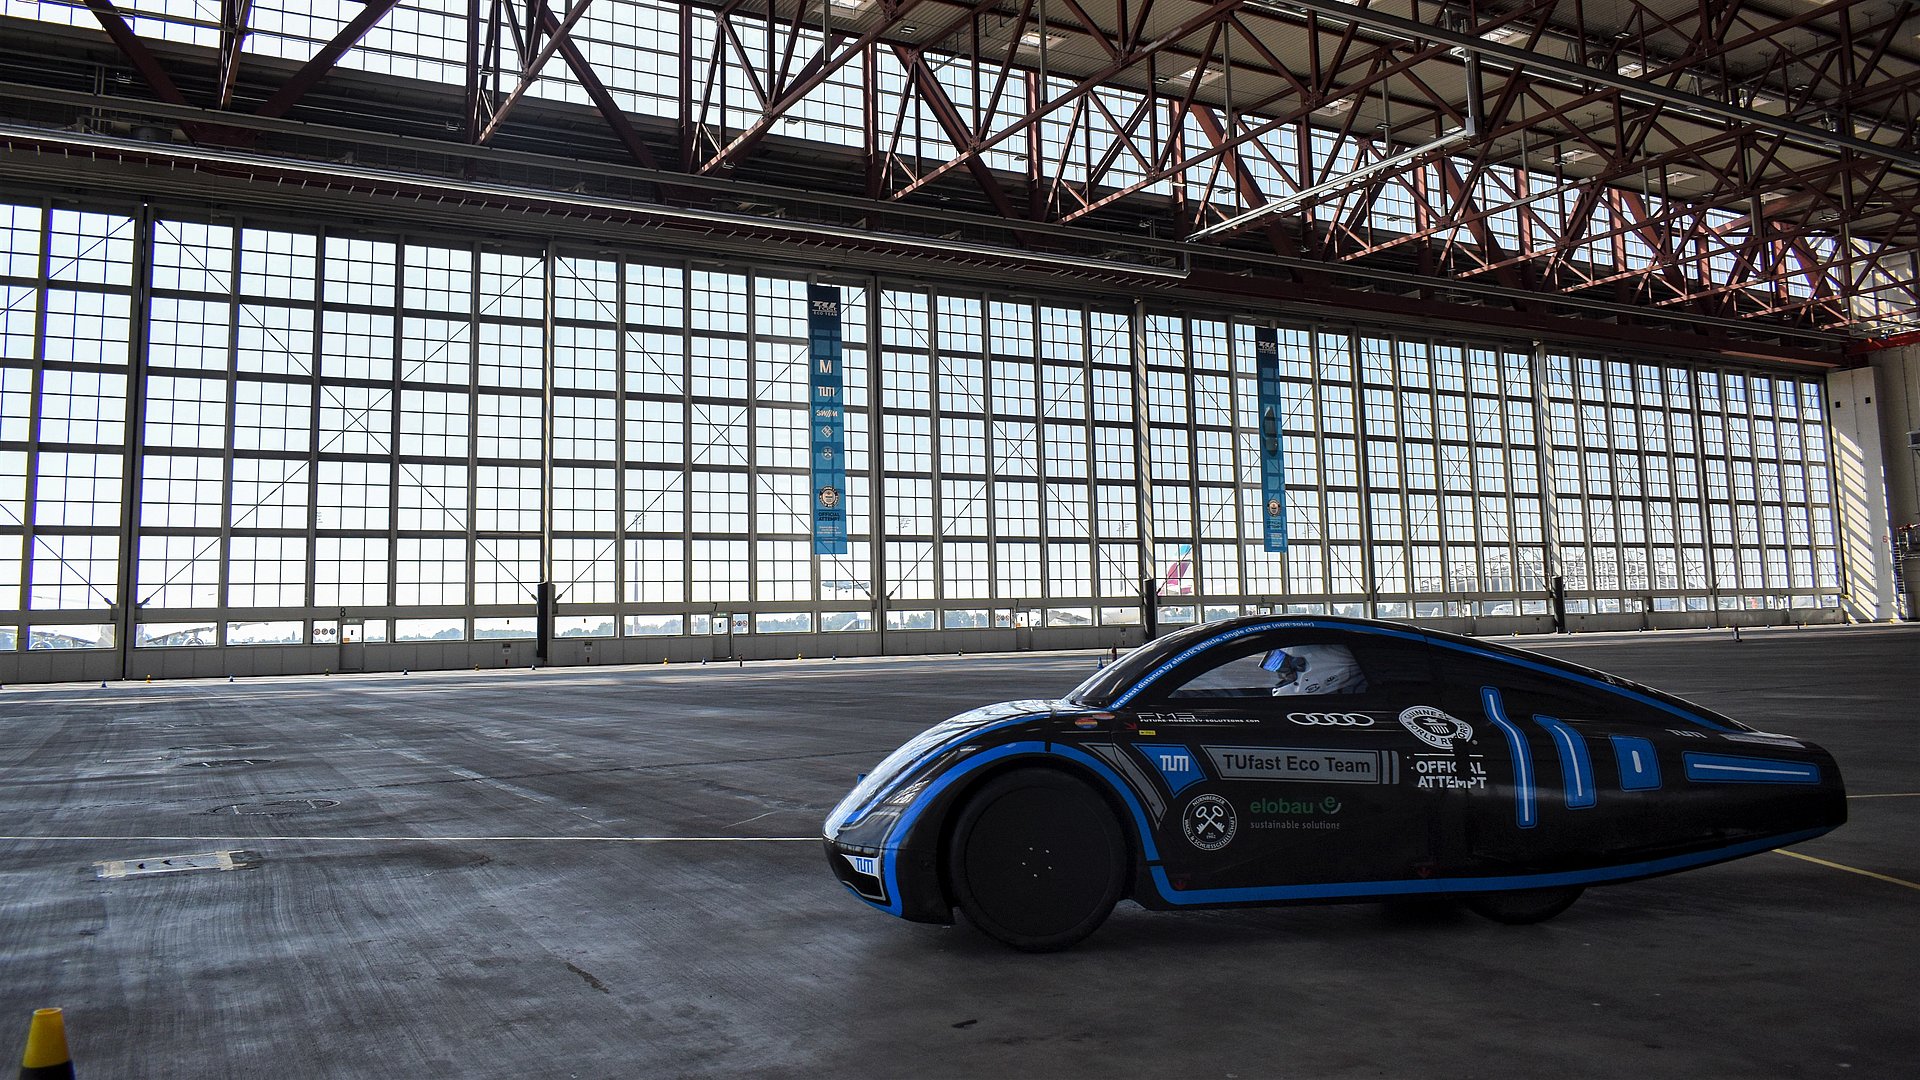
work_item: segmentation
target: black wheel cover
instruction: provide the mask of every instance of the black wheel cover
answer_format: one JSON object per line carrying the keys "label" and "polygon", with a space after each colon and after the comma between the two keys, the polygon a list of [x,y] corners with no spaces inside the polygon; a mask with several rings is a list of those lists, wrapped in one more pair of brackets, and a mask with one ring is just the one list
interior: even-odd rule
{"label": "black wheel cover", "polygon": [[994,777],[964,802],[956,815],[947,854],[947,866],[955,900],[971,922],[996,939],[1025,951],[1049,951],[1071,946],[1102,924],[1124,890],[1128,860],[1127,846],[1113,811],[1100,795],[1073,776],[1052,769],[1022,768]]}
{"label": "black wheel cover", "polygon": [[1571,906],[1584,892],[1583,887],[1563,887],[1480,894],[1467,897],[1466,904],[1474,912],[1494,921],[1512,925],[1520,925],[1540,922],[1553,918]]}

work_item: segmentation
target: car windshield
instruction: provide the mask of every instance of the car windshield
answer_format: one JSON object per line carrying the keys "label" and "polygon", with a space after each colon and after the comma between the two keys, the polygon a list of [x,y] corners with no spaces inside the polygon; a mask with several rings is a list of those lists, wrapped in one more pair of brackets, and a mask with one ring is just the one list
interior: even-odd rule
{"label": "car windshield", "polygon": [[1187,628],[1139,647],[1116,662],[1099,670],[1068,694],[1066,700],[1076,705],[1093,708],[1104,708],[1115,698],[1179,652],[1219,629],[1219,624],[1204,624]]}

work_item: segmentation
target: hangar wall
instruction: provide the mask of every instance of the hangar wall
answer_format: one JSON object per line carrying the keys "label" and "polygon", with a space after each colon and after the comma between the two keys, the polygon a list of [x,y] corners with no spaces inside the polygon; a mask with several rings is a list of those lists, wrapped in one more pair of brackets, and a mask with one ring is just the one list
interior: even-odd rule
{"label": "hangar wall", "polygon": [[1843,604],[1850,618],[1861,621],[1883,621],[1898,617],[1894,559],[1889,541],[1889,483],[1892,459],[1883,436],[1883,420],[1890,421],[1883,395],[1877,391],[1875,370],[1869,366],[1836,372],[1827,379],[1830,397],[1830,417],[1834,438],[1834,462],[1842,530],[1842,559],[1844,567]]}
{"label": "hangar wall", "polygon": [[1898,550],[1906,552],[1897,569],[1905,619],[1920,619],[1920,447],[1915,440],[1920,434],[1920,344],[1873,353],[1872,362],[1873,384],[1881,427],[1890,525],[1896,534],[1905,533]]}
{"label": "hangar wall", "polygon": [[[556,663],[1102,646],[1139,640],[1143,576],[1159,589],[1162,626],[1266,610],[1408,617],[1481,632],[1548,630],[1548,583],[1564,576],[1574,629],[1836,620],[1842,587],[1824,385],[1800,376],[1235,311],[1163,310],[1119,298],[1101,302],[664,257],[659,251],[516,247],[471,236],[370,234],[337,223],[217,218],[145,207],[0,204],[0,418],[0,680],[473,666],[530,663],[537,583],[558,589]],[[805,285],[812,279],[843,287],[851,553],[814,558],[808,538]],[[1289,551],[1262,547],[1251,342],[1255,326],[1278,327],[1286,397]]]}

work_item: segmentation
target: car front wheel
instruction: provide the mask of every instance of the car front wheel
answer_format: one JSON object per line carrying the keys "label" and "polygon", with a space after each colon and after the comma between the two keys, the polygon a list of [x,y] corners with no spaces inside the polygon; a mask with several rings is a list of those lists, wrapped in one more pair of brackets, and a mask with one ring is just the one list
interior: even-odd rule
{"label": "car front wheel", "polygon": [[1085,938],[1102,924],[1124,891],[1128,858],[1126,842],[1113,812],[1097,792],[1075,777],[1053,769],[1021,768],[996,776],[964,801],[956,816],[947,853],[947,867],[955,901],[970,921],[990,936],[1017,949],[1036,952],[1063,949]]}

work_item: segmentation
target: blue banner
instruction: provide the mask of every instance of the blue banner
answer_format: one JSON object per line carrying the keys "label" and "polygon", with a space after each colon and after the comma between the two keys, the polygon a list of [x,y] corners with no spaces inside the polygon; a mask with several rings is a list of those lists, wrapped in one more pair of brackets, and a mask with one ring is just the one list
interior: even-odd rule
{"label": "blue banner", "polygon": [[1287,551],[1287,533],[1282,412],[1283,407],[1276,331],[1272,328],[1255,328],[1256,366],[1259,412],[1259,451],[1261,470],[1265,550],[1271,552]]}
{"label": "blue banner", "polygon": [[811,443],[813,546],[814,554],[847,554],[848,548],[845,505],[844,422],[841,315],[838,287],[812,285],[808,286]]}

